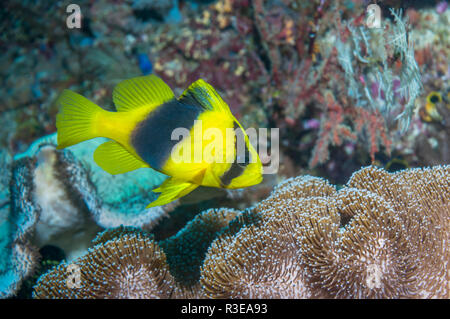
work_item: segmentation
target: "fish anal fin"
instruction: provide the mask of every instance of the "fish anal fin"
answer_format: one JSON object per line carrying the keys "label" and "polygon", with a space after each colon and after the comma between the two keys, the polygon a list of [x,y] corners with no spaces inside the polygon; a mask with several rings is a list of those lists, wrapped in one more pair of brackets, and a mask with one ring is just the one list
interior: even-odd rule
{"label": "fish anal fin", "polygon": [[137,77],[125,80],[119,83],[113,90],[113,101],[116,107],[117,111],[122,112],[130,111],[137,108],[144,107],[156,107],[174,98],[174,94],[168,85],[158,77],[152,74],[152,75]]}
{"label": "fish anal fin", "polygon": [[171,177],[164,181],[159,188],[153,190],[153,192],[161,193],[157,199],[151,203],[145,208],[149,208],[164,205],[184,196],[196,189],[199,185],[188,182]]}
{"label": "fish anal fin", "polygon": [[120,144],[114,141],[109,141],[102,144],[95,150],[94,155],[94,161],[104,170],[112,175],[121,174],[135,170],[139,168],[145,167],[149,167],[149,166],[137,158],[127,150]]}

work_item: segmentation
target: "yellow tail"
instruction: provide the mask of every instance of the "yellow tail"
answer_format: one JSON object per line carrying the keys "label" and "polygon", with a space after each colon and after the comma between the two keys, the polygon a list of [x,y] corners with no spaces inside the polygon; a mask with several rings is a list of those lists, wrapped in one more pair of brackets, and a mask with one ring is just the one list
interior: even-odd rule
{"label": "yellow tail", "polygon": [[58,150],[99,136],[98,123],[98,115],[106,111],[84,97],[70,90],[64,90],[57,101],[61,108],[56,118],[57,136]]}

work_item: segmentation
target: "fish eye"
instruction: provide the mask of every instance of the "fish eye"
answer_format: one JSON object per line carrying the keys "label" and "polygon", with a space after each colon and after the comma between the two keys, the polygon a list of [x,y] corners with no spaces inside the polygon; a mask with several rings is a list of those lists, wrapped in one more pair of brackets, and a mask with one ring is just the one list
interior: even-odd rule
{"label": "fish eye", "polygon": [[431,95],[430,98],[430,102],[434,104],[439,102],[440,101],[440,97],[438,93],[435,93]]}

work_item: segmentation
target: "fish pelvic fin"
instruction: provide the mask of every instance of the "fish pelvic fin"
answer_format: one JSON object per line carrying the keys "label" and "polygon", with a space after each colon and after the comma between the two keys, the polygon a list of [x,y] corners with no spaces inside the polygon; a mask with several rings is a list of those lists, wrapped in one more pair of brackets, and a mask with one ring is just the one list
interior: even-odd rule
{"label": "fish pelvic fin", "polygon": [[95,150],[94,155],[94,161],[104,170],[109,173],[113,175],[126,173],[143,167],[149,167],[148,165],[140,160],[123,147],[122,145],[117,142],[113,141],[109,141],[102,144]]}
{"label": "fish pelvic fin", "polygon": [[195,189],[201,185],[195,184],[171,177],[164,181],[159,188],[153,190],[153,192],[161,193],[158,198],[147,206],[146,208],[149,208],[164,205],[184,196],[191,192]]}
{"label": "fish pelvic fin", "polygon": [[100,136],[98,130],[98,118],[101,113],[109,113],[86,98],[70,90],[64,90],[58,98],[56,103],[60,105],[60,110],[56,117],[57,139],[58,149],[60,149]]}

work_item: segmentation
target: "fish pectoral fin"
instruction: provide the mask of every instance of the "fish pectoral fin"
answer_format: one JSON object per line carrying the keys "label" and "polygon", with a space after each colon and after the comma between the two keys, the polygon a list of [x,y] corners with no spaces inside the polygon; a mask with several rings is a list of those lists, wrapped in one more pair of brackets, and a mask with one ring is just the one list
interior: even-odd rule
{"label": "fish pectoral fin", "polygon": [[145,167],[149,167],[148,165],[137,158],[123,147],[122,145],[114,141],[109,141],[102,144],[95,150],[94,155],[94,161],[104,170],[112,175],[121,174],[135,170],[139,168]]}
{"label": "fish pectoral fin", "polygon": [[113,101],[118,112],[124,112],[145,106],[145,107],[158,106],[174,98],[173,92],[167,84],[163,82],[160,78],[154,75],[147,75],[149,76],[144,76],[128,79],[121,82],[113,89]]}
{"label": "fish pectoral fin", "polygon": [[162,183],[161,186],[153,190],[153,192],[161,193],[157,199],[151,203],[145,208],[147,208],[164,205],[169,203],[177,199],[186,195],[191,192],[195,189],[201,185],[195,184],[181,180],[171,177]]}

